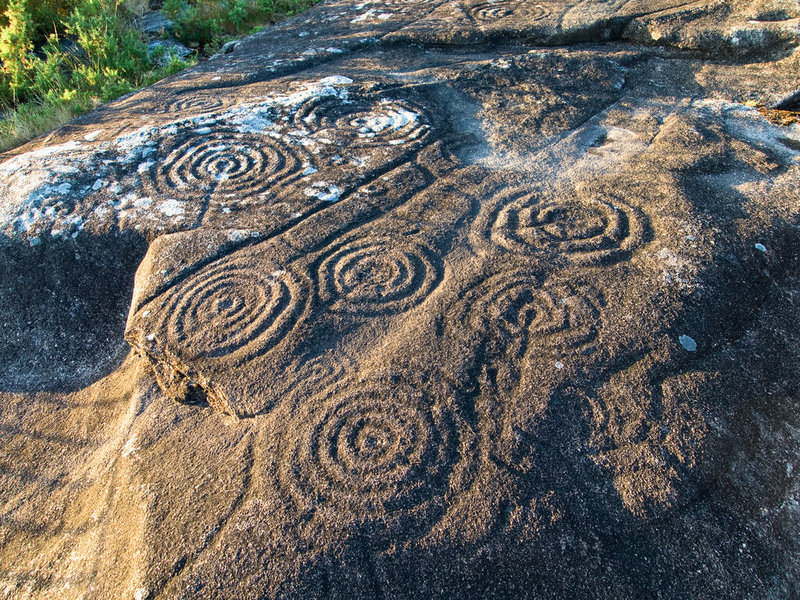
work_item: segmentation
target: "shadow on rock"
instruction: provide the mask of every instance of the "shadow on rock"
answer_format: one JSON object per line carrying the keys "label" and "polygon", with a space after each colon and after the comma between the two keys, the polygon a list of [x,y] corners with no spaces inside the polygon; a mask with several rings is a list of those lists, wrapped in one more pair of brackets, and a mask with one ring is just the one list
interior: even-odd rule
{"label": "shadow on rock", "polygon": [[9,239],[6,235],[0,238],[0,361],[3,367],[0,377],[0,391],[13,392],[51,391],[56,392],[75,391],[103,377],[118,367],[129,350],[122,337],[136,269],[146,250],[146,242],[140,235],[129,233],[96,235],[84,234],[73,240],[48,239],[34,246]]}

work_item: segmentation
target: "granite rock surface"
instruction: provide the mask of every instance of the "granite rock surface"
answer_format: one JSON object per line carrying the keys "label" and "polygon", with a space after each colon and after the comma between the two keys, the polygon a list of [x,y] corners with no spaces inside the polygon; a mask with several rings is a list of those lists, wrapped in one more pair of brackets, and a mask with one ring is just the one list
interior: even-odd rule
{"label": "granite rock surface", "polygon": [[795,598],[800,596],[800,123],[800,5],[794,0],[383,1],[326,0],[304,14],[242,41],[187,72],[109,104],[0,160],[0,598],[227,598]]}

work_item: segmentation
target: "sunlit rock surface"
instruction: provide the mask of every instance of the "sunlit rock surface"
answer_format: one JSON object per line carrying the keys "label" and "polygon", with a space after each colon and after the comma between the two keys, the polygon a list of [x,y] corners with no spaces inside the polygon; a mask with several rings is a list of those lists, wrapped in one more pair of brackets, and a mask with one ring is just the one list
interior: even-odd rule
{"label": "sunlit rock surface", "polygon": [[359,3],[327,1],[282,25],[248,38],[200,66],[102,108],[2,158],[0,182],[0,597],[5,598],[706,598],[792,598],[800,596],[799,428],[800,350],[800,79],[800,8],[790,0],[710,1],[461,2],[398,0]]}

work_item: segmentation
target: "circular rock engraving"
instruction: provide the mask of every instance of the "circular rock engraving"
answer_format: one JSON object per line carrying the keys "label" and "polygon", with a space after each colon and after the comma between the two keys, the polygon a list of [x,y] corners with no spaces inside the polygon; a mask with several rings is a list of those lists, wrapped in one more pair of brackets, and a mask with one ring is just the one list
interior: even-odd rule
{"label": "circular rock engraving", "polygon": [[337,386],[305,403],[293,416],[290,425],[282,429],[276,466],[280,484],[302,513],[320,512],[339,522],[378,522],[383,526],[403,525],[404,533],[428,529],[441,518],[447,506],[470,482],[468,465],[472,463],[474,432],[460,416],[449,388],[427,383],[423,389],[413,377],[373,374],[364,379]]}
{"label": "circular rock engraving", "polygon": [[573,262],[596,264],[615,261],[628,256],[631,251],[643,243],[645,219],[639,211],[621,202],[598,199],[572,198],[541,201],[534,197],[525,195],[504,204],[490,215],[488,237],[495,244],[517,254],[529,254],[543,252],[562,254]]}
{"label": "circular rock engraving", "polygon": [[345,244],[324,260],[320,268],[320,294],[323,300],[332,302],[332,309],[362,314],[397,313],[405,311],[422,302],[440,282],[442,269],[440,261],[430,249],[420,244],[406,241],[399,239],[383,238],[369,238]]}
{"label": "circular rock engraving", "polygon": [[209,112],[223,108],[226,104],[222,97],[193,96],[177,100],[168,105],[167,112],[184,113],[200,113]]}
{"label": "circular rock engraving", "polygon": [[586,351],[596,339],[600,328],[600,310],[603,304],[602,296],[590,285],[582,281],[553,283],[542,286],[538,275],[523,271],[512,271],[491,277],[470,290],[462,299],[453,326],[453,333],[462,339],[485,340],[487,353],[494,356],[505,355],[518,360],[531,348],[536,352],[551,355],[559,355],[574,351]]}
{"label": "circular rock engraving", "polygon": [[568,283],[551,284],[543,287],[538,286],[536,277],[529,274],[516,272],[493,277],[470,294],[467,303],[470,307],[469,325],[475,330],[488,332],[495,343],[502,340],[519,342],[522,350],[529,346],[548,353],[562,353],[574,349],[584,348],[596,338],[599,326],[599,309],[602,303],[598,293],[587,285]]}
{"label": "circular rock engraving", "polygon": [[159,192],[165,195],[192,197],[199,191],[207,193],[213,192],[246,196],[262,193],[275,183],[289,179],[300,171],[301,162],[297,157],[294,149],[271,137],[243,134],[224,130],[196,134],[169,150],[167,156],[150,170],[151,180]]}
{"label": "circular rock engraving", "polygon": [[530,2],[521,2],[518,0],[496,0],[475,5],[469,11],[472,17],[479,23],[487,24],[504,19],[512,15],[522,23],[536,21],[545,18],[551,14],[550,8],[542,4],[534,4]]}
{"label": "circular rock engraving", "polygon": [[343,100],[338,98],[324,97],[312,99],[299,108],[295,115],[295,125],[304,132],[352,144],[374,146],[407,146],[423,140],[430,131],[430,127],[421,109],[404,101],[391,99],[373,100],[356,99],[352,100]]}
{"label": "circular rock engraving", "polygon": [[308,295],[305,287],[299,278],[281,269],[270,273],[262,272],[245,259],[223,259],[169,290],[167,304],[156,313],[162,317],[160,330],[166,334],[166,339],[177,342],[187,355],[208,358],[236,356],[250,357],[273,347],[296,323]]}

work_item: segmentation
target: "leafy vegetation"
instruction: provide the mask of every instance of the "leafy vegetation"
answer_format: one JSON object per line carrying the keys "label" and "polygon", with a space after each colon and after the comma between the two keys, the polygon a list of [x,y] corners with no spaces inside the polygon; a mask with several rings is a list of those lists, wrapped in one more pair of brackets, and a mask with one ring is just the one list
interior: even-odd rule
{"label": "leafy vegetation", "polygon": [[173,56],[165,61],[156,54],[150,53],[143,37],[133,26],[133,18],[148,11],[148,0],[0,0],[0,113],[0,152],[9,149],[62,124],[80,113],[179,71],[219,48],[227,40],[306,9],[319,0],[165,0],[161,11],[175,22],[175,36],[185,44],[198,50],[195,58],[185,62]]}
{"label": "leafy vegetation", "polygon": [[236,36],[249,31],[258,26],[278,21],[282,18],[302,12],[319,0],[165,0],[161,11],[175,22],[176,36],[187,46],[199,48],[208,51],[208,47],[215,49],[232,36]]}

